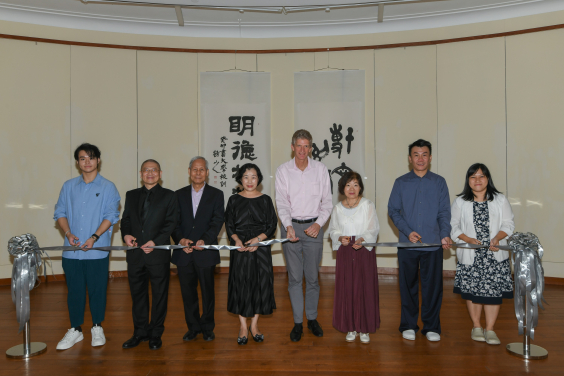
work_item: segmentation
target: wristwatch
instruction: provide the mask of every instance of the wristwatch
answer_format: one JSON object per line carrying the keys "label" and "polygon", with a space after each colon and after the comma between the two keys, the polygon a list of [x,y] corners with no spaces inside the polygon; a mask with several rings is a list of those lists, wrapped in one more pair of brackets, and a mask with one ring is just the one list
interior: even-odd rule
{"label": "wristwatch", "polygon": [[95,242],[99,240],[99,236],[98,235],[94,233],[95,234],[91,234],[93,235],[90,237],[94,239],[94,243]]}

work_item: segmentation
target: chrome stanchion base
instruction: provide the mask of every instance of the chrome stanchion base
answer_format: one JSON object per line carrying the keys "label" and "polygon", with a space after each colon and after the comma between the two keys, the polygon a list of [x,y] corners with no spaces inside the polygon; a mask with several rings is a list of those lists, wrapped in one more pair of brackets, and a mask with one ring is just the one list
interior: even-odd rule
{"label": "chrome stanchion base", "polygon": [[507,351],[511,354],[518,357],[525,359],[531,359],[535,360],[542,359],[546,359],[548,356],[548,351],[542,347],[532,344],[530,345],[529,350],[529,354],[525,354],[523,342],[518,342],[516,343],[511,343],[506,346]]}
{"label": "chrome stanchion base", "polygon": [[30,342],[30,350],[28,354],[25,353],[24,344],[20,344],[12,347],[6,351],[6,355],[8,358],[21,359],[27,358],[42,354],[42,353],[46,352],[47,348],[47,344],[40,342]]}

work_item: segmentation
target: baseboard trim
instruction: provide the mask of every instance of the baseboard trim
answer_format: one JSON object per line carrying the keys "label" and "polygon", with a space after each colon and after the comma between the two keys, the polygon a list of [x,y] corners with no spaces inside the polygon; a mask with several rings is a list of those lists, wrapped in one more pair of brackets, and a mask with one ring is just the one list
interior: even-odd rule
{"label": "baseboard trim", "polygon": [[[398,275],[398,268],[386,267],[378,267],[378,275]],[[564,285],[564,278],[552,277],[545,277],[545,285],[558,285],[560,286]],[[66,281],[64,273],[55,275],[52,274],[47,276],[47,283],[52,282],[62,282]],[[127,277],[127,270],[122,271],[109,271],[109,278],[123,278]],[[326,274],[335,274],[335,266],[321,266],[319,272]],[[215,272],[217,274],[229,274],[229,267],[216,267]],[[456,271],[452,270],[443,270],[443,277],[448,278],[454,278]],[[286,273],[287,271],[286,266],[274,266],[273,269],[274,273]],[[11,278],[4,278],[0,280],[0,286],[7,286],[11,285]],[[177,275],[177,268],[170,268],[171,275]],[[39,279],[43,284],[45,281],[45,277],[40,275]]]}

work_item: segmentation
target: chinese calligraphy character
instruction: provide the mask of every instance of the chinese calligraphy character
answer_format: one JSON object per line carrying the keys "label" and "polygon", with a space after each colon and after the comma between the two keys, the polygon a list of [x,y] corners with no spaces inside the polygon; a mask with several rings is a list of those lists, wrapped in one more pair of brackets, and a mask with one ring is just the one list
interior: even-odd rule
{"label": "chinese calligraphy character", "polygon": [[215,169],[220,167],[219,164],[221,162],[217,161],[214,161],[214,167],[213,165],[212,169],[215,173],[220,174],[220,171],[216,170],[218,169]]}
{"label": "chinese calligraphy character", "polygon": [[331,174],[336,174],[342,177],[346,172],[352,171],[352,169],[347,166],[346,166],[344,162],[342,162],[341,166],[339,166],[336,168],[332,170]]}
{"label": "chinese calligraphy character", "polygon": [[232,143],[236,146],[230,149],[235,150],[235,151],[232,156],[233,156],[233,160],[236,160],[239,153],[240,151],[240,159],[242,160],[245,158],[251,160],[251,161],[257,159],[254,154],[254,145],[249,143],[249,141],[245,140],[241,141],[243,142],[235,141]]}
{"label": "chinese calligraphy character", "polygon": [[324,140],[324,145],[323,149],[320,150],[317,145],[313,142],[312,149],[312,156],[315,161],[316,158],[319,162],[329,154],[329,146],[327,140]]}
{"label": "chinese calligraphy character", "polygon": [[340,160],[343,145],[340,141],[342,140],[343,136],[341,130],[342,132],[342,126],[340,123],[338,126],[334,123],[332,128],[329,129],[332,134],[331,138],[333,142],[332,145],[331,149],[333,153],[338,153],[338,157]]}
{"label": "chinese calligraphy character", "polygon": [[[254,136],[254,126],[255,116],[230,116],[229,119],[230,127],[229,129],[232,134],[234,132],[241,136],[244,134],[245,130],[250,130],[250,137]],[[241,128],[241,119],[243,124],[242,130]]]}
{"label": "chinese calligraphy character", "polygon": [[239,170],[239,164],[236,165],[236,166],[232,168],[232,172],[233,172],[232,178],[235,179]]}
{"label": "chinese calligraphy character", "polygon": [[350,154],[351,150],[351,144],[354,139],[353,132],[354,131],[352,127],[349,127],[347,130],[348,134],[345,138],[345,139],[347,142],[347,154]]}

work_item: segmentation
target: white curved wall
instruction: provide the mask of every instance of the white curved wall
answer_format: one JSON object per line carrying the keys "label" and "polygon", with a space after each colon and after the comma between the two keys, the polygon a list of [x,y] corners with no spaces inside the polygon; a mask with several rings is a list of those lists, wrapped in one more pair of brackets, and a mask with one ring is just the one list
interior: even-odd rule
{"label": "white curved wall", "polygon": [[[289,141],[293,130],[293,72],[326,68],[366,70],[366,166],[371,175],[364,195],[376,202],[381,228],[380,241],[396,240],[386,207],[393,180],[407,171],[407,144],[420,137],[429,139],[435,147],[432,170],[446,177],[452,197],[461,190],[465,171],[470,164],[480,160],[491,168],[498,187],[508,194],[513,204],[518,231],[530,231],[538,235],[546,248],[544,267],[547,276],[564,277],[564,256],[559,252],[557,235],[564,222],[561,215],[564,199],[560,187],[563,181],[558,155],[563,146],[564,78],[560,70],[564,59],[564,29],[531,34],[432,46],[360,51],[281,54],[225,54],[156,52],[68,46],[0,39],[0,165],[5,177],[0,189],[0,244],[6,244],[10,237],[31,231],[44,246],[62,244],[62,236],[52,221],[53,208],[63,181],[77,175],[72,156],[73,148],[83,140],[97,143],[102,151],[102,175],[115,182],[123,198],[127,190],[138,187],[138,162],[155,157],[163,165],[165,186],[175,190],[187,184],[187,161],[198,152],[198,72],[237,69],[271,72],[272,102],[272,168],[290,159]],[[22,24],[0,22],[0,33],[75,40],[131,44],[141,43],[140,36],[65,30]],[[363,35],[353,41],[372,45],[386,38],[391,41],[462,36],[474,30],[475,34],[513,29],[518,23],[483,24],[484,32],[465,26],[422,31],[420,35],[400,33],[384,36]],[[226,40],[170,40],[148,37],[144,44],[217,48],[230,45]],[[333,45],[354,39],[335,40],[310,38],[272,41],[267,48]],[[523,18],[519,24],[534,27],[551,25],[561,13]],[[380,267],[397,267],[393,249],[382,249],[378,262]],[[6,251],[0,254],[0,278],[10,278],[12,265]],[[126,270],[124,253],[113,252],[111,270]],[[326,243],[323,266],[335,265],[335,257]],[[453,252],[445,253],[444,269],[455,269]],[[238,47],[259,48],[264,42],[240,41]],[[275,247],[274,265],[284,265],[281,253]],[[63,273],[56,253],[53,272]],[[121,244],[117,233],[113,244]]]}

